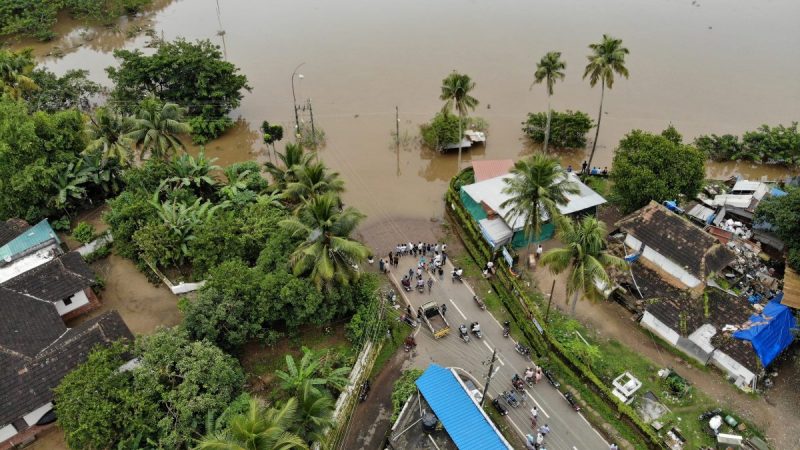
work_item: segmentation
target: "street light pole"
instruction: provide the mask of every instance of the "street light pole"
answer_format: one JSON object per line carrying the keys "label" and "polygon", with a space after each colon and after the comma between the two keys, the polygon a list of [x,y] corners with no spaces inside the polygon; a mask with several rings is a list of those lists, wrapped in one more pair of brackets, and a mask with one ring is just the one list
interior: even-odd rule
{"label": "street light pole", "polygon": [[554,278],[550,293],[547,307],[545,319],[545,323],[549,322],[548,321],[550,308],[553,296],[556,281]]}
{"label": "street light pole", "polygon": [[492,358],[490,363],[489,370],[481,399],[480,404],[481,408],[483,406],[489,386],[493,373],[494,362],[496,361],[496,347],[493,351]]}
{"label": "street light pole", "polygon": [[298,111],[295,92],[294,80],[297,75],[297,71],[305,64],[305,61],[296,67],[293,71],[291,77],[291,84],[293,100],[294,111],[296,128],[296,132],[295,134],[299,133],[299,122]]}

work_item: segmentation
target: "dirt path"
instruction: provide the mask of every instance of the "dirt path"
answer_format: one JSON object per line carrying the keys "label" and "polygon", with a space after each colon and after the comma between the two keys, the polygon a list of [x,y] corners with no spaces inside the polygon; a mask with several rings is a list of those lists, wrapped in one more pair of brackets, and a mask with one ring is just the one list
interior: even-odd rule
{"label": "dirt path", "polygon": [[[778,367],[778,371],[787,374],[778,378],[778,384],[764,397],[758,397],[744,393],[726,381],[721,374],[699,370],[663,349],[653,340],[649,338],[631,318],[631,314],[621,306],[613,302],[595,303],[580,300],[576,312],[577,318],[601,337],[616,340],[647,358],[655,365],[661,367],[671,366],[698,388],[722,405],[730,407],[764,431],[771,446],[779,449],[800,448],[800,429],[786,425],[790,423],[800,423],[800,411],[797,407],[800,396],[797,377],[797,356],[789,356],[784,363],[784,368]],[[570,311],[566,303],[565,281],[563,275],[556,278],[553,306],[563,311]],[[548,293],[554,276],[540,268],[534,271],[533,277],[541,288]],[[545,250],[557,243],[550,241],[544,244]]]}
{"label": "dirt path", "polygon": [[405,351],[398,350],[378,374],[371,379],[371,389],[367,400],[363,403],[357,405],[351,419],[346,436],[340,448],[345,449],[381,449],[385,437],[392,425],[391,419],[392,411],[391,393],[394,383],[399,377],[409,356]]}

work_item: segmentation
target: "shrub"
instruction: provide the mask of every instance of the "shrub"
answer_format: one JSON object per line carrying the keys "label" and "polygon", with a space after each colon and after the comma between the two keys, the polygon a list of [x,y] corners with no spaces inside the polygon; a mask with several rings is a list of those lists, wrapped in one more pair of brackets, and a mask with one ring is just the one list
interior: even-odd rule
{"label": "shrub", "polygon": [[452,114],[440,112],[432,119],[430,123],[421,125],[420,128],[423,142],[431,149],[440,150],[447,145],[459,142],[459,118]]}
{"label": "shrub", "polygon": [[[586,134],[594,125],[593,121],[586,113],[579,111],[575,112],[568,110],[564,112],[552,111],[549,142],[549,145],[556,148],[582,148],[586,146]],[[547,112],[541,112],[539,113],[529,113],[527,121],[523,123],[523,131],[533,142],[540,143],[544,142]]]}
{"label": "shrub", "polygon": [[91,224],[82,221],[73,229],[72,233],[72,237],[79,242],[83,244],[86,244],[94,240],[96,236],[96,231],[95,227]]}
{"label": "shrub", "polygon": [[408,370],[404,370],[399,378],[394,384],[391,397],[392,401],[392,416],[391,421],[392,423],[396,421],[404,404],[412,393],[413,394],[416,390],[415,382],[423,373],[423,371],[419,369],[412,369]]}

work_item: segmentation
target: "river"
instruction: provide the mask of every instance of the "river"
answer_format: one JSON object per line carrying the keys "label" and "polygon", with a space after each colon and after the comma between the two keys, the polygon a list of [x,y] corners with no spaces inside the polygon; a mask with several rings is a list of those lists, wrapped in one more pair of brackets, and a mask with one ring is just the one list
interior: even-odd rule
{"label": "river", "polygon": [[[153,7],[135,20],[122,20],[117,28],[86,28],[62,16],[56,31],[63,36],[51,43],[17,42],[13,47],[32,46],[42,62],[58,74],[73,68],[89,69],[92,78],[108,85],[104,68],[114,64],[113,49],[143,47],[150,38],[144,35],[130,36],[127,30],[134,26],[150,26],[163,38],[210,39],[223,47],[227,59],[243,69],[253,88],[233,115],[239,119],[235,128],[206,148],[222,164],[253,158],[263,161],[268,158],[257,128],[263,119],[289,127],[293,122],[291,80],[292,69],[304,62],[294,83],[299,104],[312,98],[315,123],[327,133],[327,144],[320,152],[325,162],[342,174],[349,188],[344,200],[367,213],[371,223],[395,217],[425,219],[442,215],[441,195],[458,165],[456,155],[440,155],[421,148],[414,139],[419,124],[429,119],[442,105],[438,98],[441,79],[454,69],[468,73],[477,84],[474,94],[481,102],[475,113],[491,123],[487,147],[464,151],[464,165],[472,159],[518,158],[533,151],[523,138],[520,125],[528,111],[544,111],[547,103],[542,85],[529,90],[536,61],[548,50],[561,50],[567,63],[566,80],[556,85],[552,108],[582,110],[595,117],[601,92],[582,79],[588,44],[599,40],[604,32],[623,39],[629,50],[630,79],[618,79],[607,95],[596,159],[599,166],[610,166],[614,145],[632,128],[659,131],[671,123],[688,139],[703,133],[741,133],[765,123],[774,125],[800,119],[800,32],[796,26],[800,3],[795,0],[754,1],[750,0],[580,0],[406,1],[218,0],[155,1]],[[708,175],[720,178],[736,173],[751,177],[781,178],[789,172],[785,168],[709,163]],[[395,127],[395,105],[399,110],[401,134],[411,136],[396,155],[391,134]],[[563,154],[564,164],[580,165],[583,154]],[[47,56],[57,47],[59,56]]]}

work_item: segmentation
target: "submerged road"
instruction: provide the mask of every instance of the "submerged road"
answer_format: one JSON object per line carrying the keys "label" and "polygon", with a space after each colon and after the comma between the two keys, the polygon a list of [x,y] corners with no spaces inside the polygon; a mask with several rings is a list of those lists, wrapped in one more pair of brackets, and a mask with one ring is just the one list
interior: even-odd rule
{"label": "submerged road", "polygon": [[[389,275],[399,293],[399,304],[410,304],[414,312],[424,303],[431,301],[447,305],[446,317],[451,327],[450,335],[436,340],[423,322],[414,332],[418,346],[414,366],[424,369],[431,363],[462,369],[470,374],[481,383],[485,383],[492,351],[497,348],[497,358],[486,401],[499,396],[504,391],[512,389],[511,380],[514,374],[522,375],[531,362],[517,352],[513,338],[504,338],[501,325],[488,310],[481,310],[473,299],[473,290],[467,283],[453,282],[450,275],[453,266],[447,261],[448,267],[442,280],[436,277],[431,293],[406,292],[401,289],[399,280],[411,268],[416,269],[417,258],[406,256],[401,257],[399,267],[390,271]],[[504,418],[523,438],[527,434],[537,434],[532,427],[530,410],[534,405],[539,408],[538,427],[547,424],[551,430],[545,439],[546,449],[585,450],[607,450],[610,446],[579,412],[574,411],[561,393],[551,386],[544,377],[539,383],[526,388],[524,403],[516,408],[508,407],[510,413]],[[467,344],[459,336],[458,327],[461,323],[468,325],[474,321],[479,321],[483,334],[483,339],[476,339],[473,334]]]}

